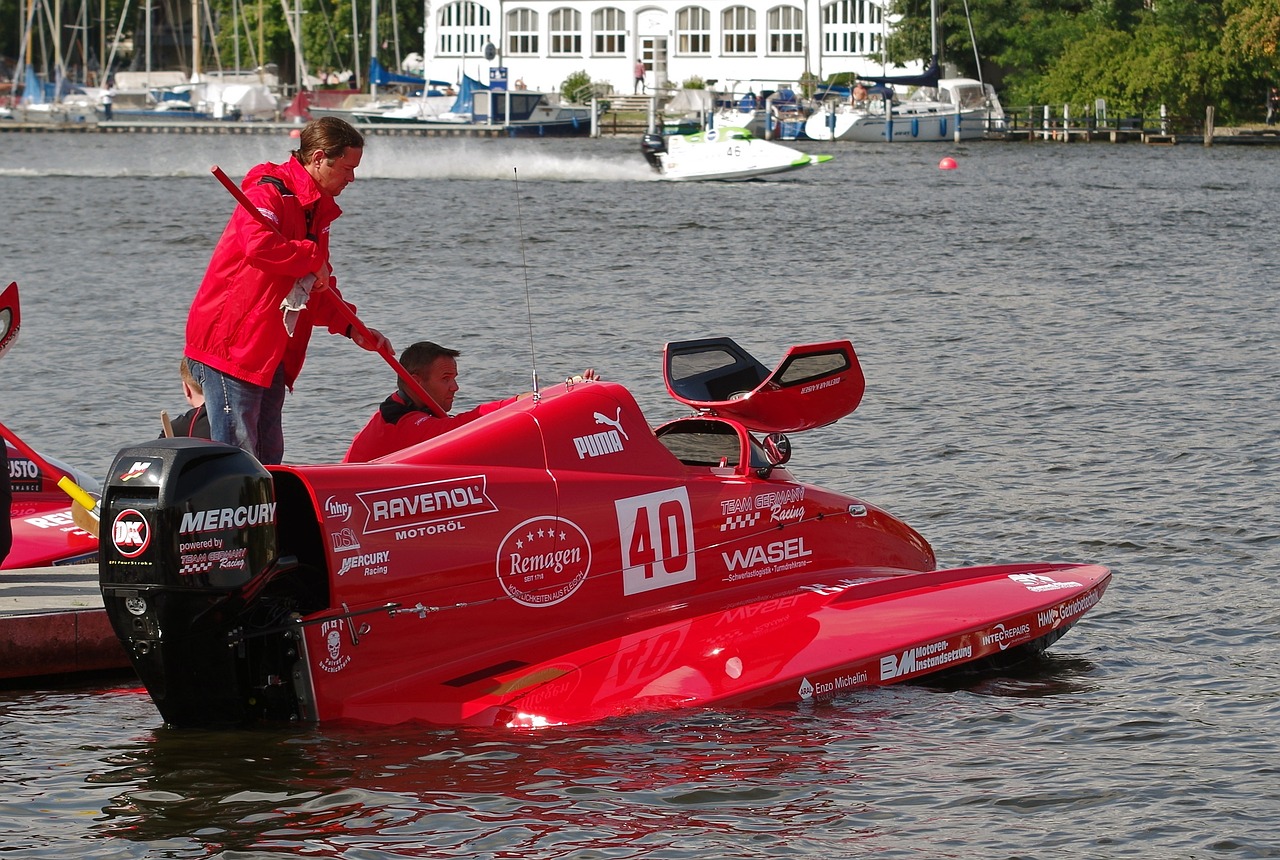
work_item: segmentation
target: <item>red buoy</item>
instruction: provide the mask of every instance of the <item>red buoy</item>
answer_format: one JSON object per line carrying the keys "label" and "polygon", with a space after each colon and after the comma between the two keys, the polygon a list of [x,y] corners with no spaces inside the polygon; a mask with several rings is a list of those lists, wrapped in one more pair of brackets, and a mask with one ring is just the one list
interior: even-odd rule
{"label": "red buoy", "polygon": [[953,158],[948,156],[941,159],[938,166],[940,170],[955,170],[958,166],[956,162]]}

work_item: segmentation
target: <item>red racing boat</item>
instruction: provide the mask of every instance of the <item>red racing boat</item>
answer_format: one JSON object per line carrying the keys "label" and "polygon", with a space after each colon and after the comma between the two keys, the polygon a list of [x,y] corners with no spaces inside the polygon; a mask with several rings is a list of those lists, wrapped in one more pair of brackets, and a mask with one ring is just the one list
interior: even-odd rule
{"label": "red racing boat", "polygon": [[[11,502],[10,511],[0,511],[0,516],[9,516],[13,541],[9,551],[0,561],[0,569],[15,569],[91,562],[97,559],[98,536],[78,526],[68,490],[62,489],[68,482],[86,505],[94,504],[89,488],[97,490],[97,481],[58,461],[43,457],[32,449],[7,427],[0,422],[0,443],[5,446]],[[17,283],[13,282],[0,290],[0,357],[16,343],[21,327],[20,297]],[[86,524],[93,525],[89,507],[81,511],[87,517]]]}
{"label": "red racing boat", "polygon": [[35,459],[4,441],[7,450],[12,501],[10,520],[13,533],[13,545],[0,566],[4,569],[18,569],[58,565],[91,563],[98,559],[98,537],[76,525],[71,499],[58,485],[59,478],[69,475],[80,487],[95,491],[99,482],[80,471],[50,458]]}
{"label": "red racing boat", "polygon": [[857,408],[865,383],[853,347],[844,341],[793,347],[772,372],[727,338],[667,344],[664,366],[668,391],[697,414],[650,428],[628,389],[610,382],[566,383],[419,445],[367,464],[263,467],[241,450],[200,440],[162,440],[120,451],[109,474],[102,505],[101,587],[111,621],[164,720],[174,726],[240,725],[262,719],[535,727],[598,720],[629,713],[706,706],[761,706],[828,699],[856,688],[895,683],[962,666],[1001,666],[1044,650],[1101,599],[1111,572],[1090,564],[1031,563],[938,570],[930,544],[911,527],[865,501],[797,481],[787,469],[789,434],[833,422]]}

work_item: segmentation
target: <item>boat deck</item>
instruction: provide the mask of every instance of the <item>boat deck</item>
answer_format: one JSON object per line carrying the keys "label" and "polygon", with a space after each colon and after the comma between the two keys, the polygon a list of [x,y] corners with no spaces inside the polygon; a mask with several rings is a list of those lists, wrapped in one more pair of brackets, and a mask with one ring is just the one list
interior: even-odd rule
{"label": "boat deck", "polygon": [[96,564],[0,570],[0,683],[5,680],[128,668],[129,660],[112,629],[102,601]]}

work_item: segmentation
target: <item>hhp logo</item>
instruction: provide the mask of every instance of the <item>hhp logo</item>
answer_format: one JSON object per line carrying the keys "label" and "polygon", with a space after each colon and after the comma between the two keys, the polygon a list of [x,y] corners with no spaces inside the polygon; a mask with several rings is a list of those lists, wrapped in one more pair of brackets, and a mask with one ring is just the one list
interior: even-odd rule
{"label": "hhp logo", "polygon": [[127,509],[120,512],[113,521],[111,531],[111,540],[118,553],[125,558],[134,558],[146,550],[150,541],[150,531],[146,518],[136,509]]}

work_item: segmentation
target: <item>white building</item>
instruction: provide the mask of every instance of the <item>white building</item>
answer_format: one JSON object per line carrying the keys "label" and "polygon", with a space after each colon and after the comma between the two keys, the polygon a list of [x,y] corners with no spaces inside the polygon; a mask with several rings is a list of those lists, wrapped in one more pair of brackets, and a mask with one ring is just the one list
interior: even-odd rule
{"label": "white building", "polygon": [[884,13],[888,0],[593,0],[453,0],[433,9],[427,75],[433,79],[459,80],[462,72],[487,84],[491,67],[505,67],[510,86],[519,81],[532,90],[556,90],[571,73],[586,71],[595,83],[608,82],[616,92],[632,93],[637,59],[645,62],[645,85],[679,85],[696,76],[722,91],[742,93],[797,83],[808,73],[820,80],[841,72],[875,75],[919,72],[922,64],[886,69],[868,56],[881,50],[891,23]]}

